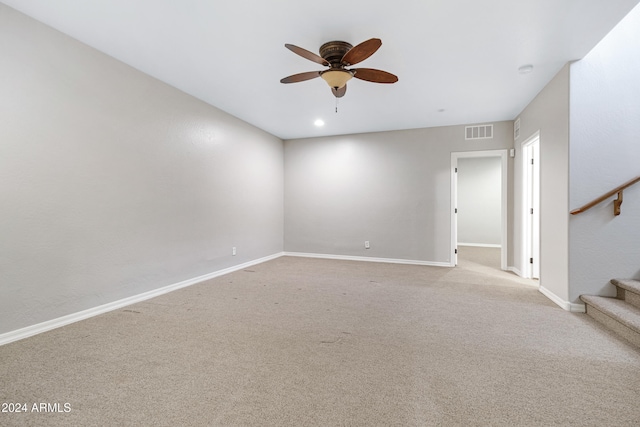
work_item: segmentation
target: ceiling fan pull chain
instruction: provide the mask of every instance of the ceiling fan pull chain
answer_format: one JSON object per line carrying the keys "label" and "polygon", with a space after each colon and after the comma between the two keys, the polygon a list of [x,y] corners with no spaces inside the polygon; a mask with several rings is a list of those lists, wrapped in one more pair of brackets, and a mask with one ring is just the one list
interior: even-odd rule
{"label": "ceiling fan pull chain", "polygon": [[339,98],[336,97],[335,99],[336,101],[335,113],[337,114],[338,112],[338,104]]}

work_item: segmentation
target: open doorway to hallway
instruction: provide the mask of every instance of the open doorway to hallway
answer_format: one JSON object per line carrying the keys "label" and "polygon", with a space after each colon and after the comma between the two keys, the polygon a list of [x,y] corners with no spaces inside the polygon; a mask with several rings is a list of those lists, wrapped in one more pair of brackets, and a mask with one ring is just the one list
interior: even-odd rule
{"label": "open doorway to hallway", "polygon": [[[451,207],[452,265],[458,265],[459,256],[474,254],[484,257],[482,261],[493,265],[497,263],[497,268],[503,270],[507,269],[507,230],[507,150],[487,150],[485,151],[459,152],[451,153],[452,172]],[[463,252],[463,248],[469,248]]]}

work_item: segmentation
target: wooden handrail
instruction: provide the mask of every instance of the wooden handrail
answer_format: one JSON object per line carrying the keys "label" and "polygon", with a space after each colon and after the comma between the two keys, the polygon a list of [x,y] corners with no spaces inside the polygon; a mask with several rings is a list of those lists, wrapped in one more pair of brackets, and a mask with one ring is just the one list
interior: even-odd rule
{"label": "wooden handrail", "polygon": [[573,215],[579,214],[604,201],[617,193],[618,194],[618,198],[614,200],[614,215],[619,215],[621,210],[620,209],[623,199],[623,190],[632,185],[640,181],[640,176],[638,176],[619,186],[603,195],[599,197],[579,208],[575,209],[570,212]]}

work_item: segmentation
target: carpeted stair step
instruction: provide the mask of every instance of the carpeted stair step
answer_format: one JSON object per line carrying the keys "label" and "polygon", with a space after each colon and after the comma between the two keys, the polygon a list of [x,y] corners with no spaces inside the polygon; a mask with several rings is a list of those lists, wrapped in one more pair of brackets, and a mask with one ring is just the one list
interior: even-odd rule
{"label": "carpeted stair step", "polygon": [[636,307],[640,308],[640,280],[628,279],[612,279],[611,283],[616,286],[617,290],[617,298],[623,300]]}
{"label": "carpeted stair step", "polygon": [[593,318],[635,345],[640,347],[640,308],[634,306],[622,300],[615,298],[587,295],[583,295],[579,297],[586,305],[586,312]]}

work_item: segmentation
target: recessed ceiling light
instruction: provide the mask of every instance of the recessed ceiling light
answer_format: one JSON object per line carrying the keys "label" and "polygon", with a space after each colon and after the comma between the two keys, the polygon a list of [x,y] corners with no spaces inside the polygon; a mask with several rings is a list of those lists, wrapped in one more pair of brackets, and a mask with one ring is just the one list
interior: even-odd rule
{"label": "recessed ceiling light", "polygon": [[524,65],[518,68],[518,72],[521,74],[526,74],[531,73],[533,69],[533,65],[529,64],[525,65]]}
{"label": "recessed ceiling light", "polygon": [[324,126],[325,122],[322,119],[318,119],[314,122],[315,126],[320,127]]}

